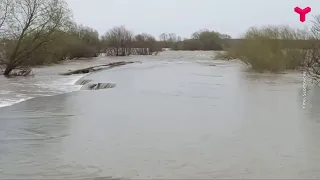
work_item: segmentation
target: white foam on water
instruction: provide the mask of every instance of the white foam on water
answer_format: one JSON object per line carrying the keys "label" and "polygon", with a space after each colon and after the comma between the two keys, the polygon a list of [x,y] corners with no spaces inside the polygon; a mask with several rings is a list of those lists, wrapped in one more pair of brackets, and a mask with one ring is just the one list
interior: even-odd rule
{"label": "white foam on water", "polygon": [[44,81],[33,84],[38,87],[39,87],[40,90],[37,92],[43,92],[60,93],[64,93],[71,92],[75,91],[80,90],[81,86],[77,85],[74,83],[86,75],[71,75],[69,76],[60,76],[56,79],[52,80],[54,81],[44,82]]}
{"label": "white foam on water", "polygon": [[27,98],[23,98],[15,100],[11,99],[0,99],[0,108],[3,107],[10,106],[14,104],[22,102],[33,98],[31,97]]}
{"label": "white foam on water", "polygon": [[17,93],[16,95],[14,91],[12,91],[0,90],[0,94],[3,95],[14,95],[10,97],[1,97],[0,100],[0,108],[3,107],[10,106],[24,101],[37,97],[46,96],[50,96],[60,94],[67,93],[80,90],[82,86],[80,85],[74,85],[76,84],[74,83],[86,75],[72,75],[68,76],[57,76],[57,78],[53,80],[43,81],[39,81],[34,84],[30,84],[39,88],[31,93],[25,94],[21,94]]}

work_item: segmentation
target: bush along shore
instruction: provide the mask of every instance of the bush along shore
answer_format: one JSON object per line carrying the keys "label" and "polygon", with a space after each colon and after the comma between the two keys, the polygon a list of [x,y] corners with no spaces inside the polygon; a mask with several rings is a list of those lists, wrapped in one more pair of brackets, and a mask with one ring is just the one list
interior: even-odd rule
{"label": "bush along shore", "polygon": [[258,28],[252,27],[243,35],[241,40],[221,53],[218,53],[215,58],[218,59],[222,59],[226,60],[237,59],[245,63],[255,71],[260,72],[282,73],[288,70],[301,70],[309,76],[314,82],[319,83],[320,79],[320,43],[319,39],[320,29],[320,16],[315,16],[311,30],[294,29],[287,26],[266,26]]}

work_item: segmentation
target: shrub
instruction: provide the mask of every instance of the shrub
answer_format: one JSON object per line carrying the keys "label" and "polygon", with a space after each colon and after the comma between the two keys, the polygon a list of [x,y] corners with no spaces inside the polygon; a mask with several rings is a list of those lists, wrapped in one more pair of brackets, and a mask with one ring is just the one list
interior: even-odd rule
{"label": "shrub", "polygon": [[294,69],[301,66],[306,54],[303,49],[305,44],[300,42],[305,42],[309,37],[308,31],[296,29],[293,29],[287,26],[266,26],[261,28],[251,28],[247,31],[239,42],[235,45],[226,50],[226,55],[225,53],[222,57],[220,53],[217,58],[234,59],[239,59],[245,63],[249,65],[255,70],[260,72],[267,71],[276,72],[283,71],[287,69]]}

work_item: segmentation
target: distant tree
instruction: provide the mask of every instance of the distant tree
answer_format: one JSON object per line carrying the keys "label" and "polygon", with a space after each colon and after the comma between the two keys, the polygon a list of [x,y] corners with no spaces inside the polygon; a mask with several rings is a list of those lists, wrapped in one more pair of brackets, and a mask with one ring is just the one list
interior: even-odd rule
{"label": "distant tree", "polygon": [[191,38],[192,39],[200,39],[200,34],[204,32],[211,32],[207,29],[203,29],[201,30],[200,30],[196,32],[192,33]]}
{"label": "distant tree", "polygon": [[111,52],[107,53],[110,55],[121,56],[126,56],[131,54],[131,51],[133,39],[133,33],[125,28],[124,26],[118,26],[120,27],[115,27],[111,29],[102,37],[104,42],[106,42],[108,49]]}
{"label": "distant tree", "polygon": [[139,48],[137,54],[144,55],[150,55],[154,52],[159,51],[157,47],[157,42],[154,36],[144,33],[143,33],[135,36],[133,44],[134,49],[135,48]]}
{"label": "distant tree", "polygon": [[198,31],[194,33],[191,35],[191,39],[199,39],[202,44],[203,51],[204,50],[222,50],[222,43],[221,39],[229,37],[230,36],[223,34],[218,33],[220,32],[210,31],[206,29],[204,29],[199,31]]}
{"label": "distant tree", "polygon": [[67,37],[68,41],[64,43],[69,44],[68,50],[69,48],[69,55],[71,59],[75,58],[86,57],[95,57],[99,54],[101,49],[101,45],[98,32],[95,30],[89,27],[81,25],[73,25],[72,30],[69,31],[69,37]]}
{"label": "distant tree", "polygon": [[173,50],[222,50],[223,48],[227,48],[229,45],[229,41],[224,40],[227,39],[231,39],[231,36],[226,34],[222,34],[218,32],[214,31],[211,31],[207,29],[203,29],[193,33],[190,37],[190,39],[184,38],[182,39],[179,35],[177,38],[173,38],[171,39],[176,39],[172,45],[172,43],[170,44]]}
{"label": "distant tree", "polygon": [[169,37],[168,41],[172,43],[177,41],[177,37],[175,33],[169,33],[168,37],[169,35]]}
{"label": "distant tree", "polygon": [[163,33],[159,36],[160,40],[160,41],[164,41],[165,42],[169,39],[169,35],[165,33]]}
{"label": "distant tree", "polygon": [[203,46],[202,42],[198,39],[187,39],[183,41],[183,47],[182,45],[183,49],[181,50],[192,50],[190,51],[199,50],[203,50]]}
{"label": "distant tree", "polygon": [[85,43],[91,46],[95,46],[99,44],[99,33],[95,30],[89,27],[84,26],[80,25],[78,28],[79,38],[84,41],[87,42]]}

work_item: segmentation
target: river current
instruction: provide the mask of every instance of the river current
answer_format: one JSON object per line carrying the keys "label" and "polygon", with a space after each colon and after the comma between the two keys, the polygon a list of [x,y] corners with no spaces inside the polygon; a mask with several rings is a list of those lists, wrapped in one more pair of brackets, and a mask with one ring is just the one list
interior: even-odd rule
{"label": "river current", "polygon": [[[300,179],[320,178],[320,144],[318,140],[320,136],[320,89],[308,82],[307,99],[303,109],[303,78],[301,72],[289,72],[285,74],[261,74],[250,72],[241,62],[213,60],[213,52],[185,52],[164,52],[157,56],[137,56],[114,58],[100,57],[94,60],[80,60],[52,66],[35,68],[35,77],[0,79],[0,125],[0,179],[18,179],[101,178],[160,179],[265,178],[291,178]],[[139,62],[87,75],[61,76],[59,73],[110,62],[110,61],[141,61]],[[74,83],[80,79],[97,82],[117,84],[114,88],[99,90],[80,90],[81,86]]]}

